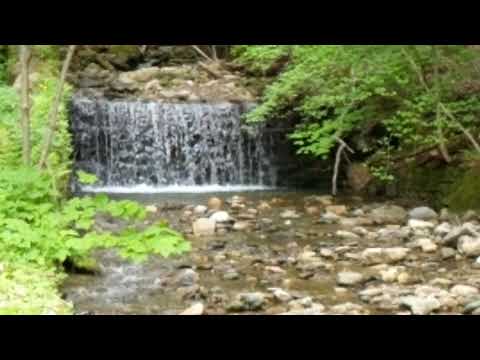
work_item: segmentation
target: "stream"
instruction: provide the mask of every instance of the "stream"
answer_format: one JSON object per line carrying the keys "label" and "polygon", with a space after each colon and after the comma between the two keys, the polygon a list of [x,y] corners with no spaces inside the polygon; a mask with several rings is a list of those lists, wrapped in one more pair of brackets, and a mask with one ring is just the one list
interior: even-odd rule
{"label": "stream", "polygon": [[[250,191],[244,192],[134,194],[110,194],[113,199],[133,199],[159,208],[150,220],[167,219],[173,228],[183,233],[192,244],[192,251],[187,255],[166,259],[156,257],[145,263],[135,264],[122,260],[113,251],[104,251],[94,254],[101,267],[100,275],[72,274],[62,287],[65,297],[74,303],[76,314],[116,315],[161,315],[180,314],[191,306],[201,304],[203,314],[360,314],[409,314],[402,299],[409,296],[431,296],[442,304],[433,306],[431,311],[443,313],[460,313],[466,301],[449,290],[454,284],[464,284],[473,288],[480,286],[480,270],[469,258],[444,255],[444,248],[425,252],[413,245],[412,236],[402,238],[394,233],[390,238],[380,235],[381,231],[399,231],[400,225],[379,225],[365,220],[369,211],[386,203],[382,199],[338,198],[334,203],[349,210],[337,209],[341,213],[334,222],[325,217],[326,204],[311,203],[317,194],[301,191]],[[192,210],[195,205],[207,205],[208,199],[214,196],[224,201],[223,209],[235,219],[250,226],[236,231],[227,226],[212,236],[196,237],[192,235],[192,223],[197,217]],[[369,248],[401,247],[408,248],[409,254],[396,262],[383,261],[367,266],[360,260],[362,251]],[[339,273],[346,273],[347,280],[339,280]],[[357,280],[352,273],[362,278]]]}

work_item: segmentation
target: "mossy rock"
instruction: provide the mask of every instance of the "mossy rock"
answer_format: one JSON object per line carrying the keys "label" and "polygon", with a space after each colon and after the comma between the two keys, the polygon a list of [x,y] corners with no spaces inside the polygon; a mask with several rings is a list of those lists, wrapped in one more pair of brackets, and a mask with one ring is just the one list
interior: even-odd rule
{"label": "mossy rock", "polygon": [[130,70],[135,68],[137,64],[141,61],[142,57],[140,50],[138,45],[110,45],[107,54],[105,54],[105,58],[116,67],[121,70]]}
{"label": "mossy rock", "polygon": [[64,265],[68,272],[81,274],[94,275],[100,273],[101,269],[98,263],[94,258],[90,257],[76,257],[72,258],[68,258]]}
{"label": "mossy rock", "polygon": [[140,55],[140,50],[138,45],[110,45],[108,51],[108,52],[116,55],[121,56],[135,57]]}
{"label": "mossy rock", "polygon": [[480,209],[480,167],[476,167],[466,171],[460,179],[451,186],[451,189],[446,201],[450,209],[454,211],[458,211],[475,210]]}

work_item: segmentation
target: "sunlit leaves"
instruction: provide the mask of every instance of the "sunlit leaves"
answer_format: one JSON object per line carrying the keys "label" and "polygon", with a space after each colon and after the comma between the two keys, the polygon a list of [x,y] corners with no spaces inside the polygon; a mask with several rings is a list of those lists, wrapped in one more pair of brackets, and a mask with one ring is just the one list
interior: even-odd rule
{"label": "sunlit leaves", "polygon": [[[446,104],[458,121],[467,127],[479,127],[480,103],[479,93],[480,85],[480,68],[474,61],[479,58],[478,51],[463,45],[300,45],[289,47],[290,63],[266,90],[260,105],[248,114],[246,120],[254,122],[296,117],[302,122],[290,137],[301,153],[321,157],[329,156],[336,145],[335,136],[352,137],[364,131],[367,126],[374,125],[387,131],[389,139],[394,140],[398,150],[435,144],[441,140],[437,131],[441,130],[446,139],[457,134],[459,126],[437,113],[438,102]],[[242,46],[237,53],[240,62],[255,68],[257,59],[262,68],[267,68],[286,52],[287,48],[267,46]],[[382,154],[383,145],[367,149]]]}

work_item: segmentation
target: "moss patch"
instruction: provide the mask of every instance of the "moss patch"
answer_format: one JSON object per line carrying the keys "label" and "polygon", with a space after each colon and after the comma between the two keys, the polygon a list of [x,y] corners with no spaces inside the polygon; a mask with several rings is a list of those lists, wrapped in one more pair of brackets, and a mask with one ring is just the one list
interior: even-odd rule
{"label": "moss patch", "polygon": [[396,180],[397,196],[429,204],[437,209],[448,206],[446,199],[453,185],[458,178],[463,175],[464,170],[455,166],[445,167],[447,166],[433,167],[424,166],[422,167],[413,165],[405,170],[400,174],[396,174]]}
{"label": "moss patch", "polygon": [[450,208],[455,211],[462,211],[480,209],[480,167],[476,167],[466,171],[458,180],[452,184],[449,195],[447,197],[446,201],[449,207]]}

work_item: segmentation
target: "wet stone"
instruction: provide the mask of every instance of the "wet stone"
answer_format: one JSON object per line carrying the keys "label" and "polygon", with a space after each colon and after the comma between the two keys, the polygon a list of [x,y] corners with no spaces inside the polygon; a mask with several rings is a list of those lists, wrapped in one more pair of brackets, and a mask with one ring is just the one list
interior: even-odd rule
{"label": "wet stone", "polygon": [[180,272],[177,276],[175,282],[178,286],[184,287],[188,287],[193,285],[199,281],[199,276],[194,270],[190,269],[185,269]]}
{"label": "wet stone", "polygon": [[341,272],[337,274],[337,283],[342,286],[353,286],[359,284],[364,281],[364,277],[362,274],[354,272]]}

